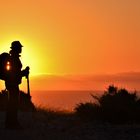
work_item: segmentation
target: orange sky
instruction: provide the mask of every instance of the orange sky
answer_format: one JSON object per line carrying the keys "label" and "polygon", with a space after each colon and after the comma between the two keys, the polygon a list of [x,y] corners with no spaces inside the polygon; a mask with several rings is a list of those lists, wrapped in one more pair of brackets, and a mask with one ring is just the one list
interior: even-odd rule
{"label": "orange sky", "polygon": [[25,47],[23,49],[23,59],[24,65],[31,65],[32,74],[44,73],[59,74],[87,74],[108,73],[112,73],[134,71],[140,71],[139,58],[140,60],[140,17],[140,1],[138,0],[67,0],[52,0],[54,1],[46,0],[1,0],[0,9],[0,15],[1,19],[0,26],[0,51],[8,50],[12,40],[20,40]]}
{"label": "orange sky", "polygon": [[30,65],[32,75],[39,74],[70,74],[74,75],[79,74],[109,74],[134,71],[139,72],[140,70],[140,65],[139,63],[140,57],[140,1],[138,0],[67,0],[1,0],[0,5],[0,52],[6,50],[8,52],[11,41],[16,40],[20,40],[25,47],[23,49],[22,60],[24,67]]}

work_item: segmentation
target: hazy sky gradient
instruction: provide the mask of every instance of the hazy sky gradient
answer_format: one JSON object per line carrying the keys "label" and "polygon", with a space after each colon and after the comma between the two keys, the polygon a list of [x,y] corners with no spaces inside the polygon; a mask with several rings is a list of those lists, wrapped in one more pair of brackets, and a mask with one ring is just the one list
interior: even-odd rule
{"label": "hazy sky gradient", "polygon": [[[38,90],[44,90],[42,91],[49,90],[91,90],[89,91],[98,90],[106,90],[108,86],[114,84],[114,85],[119,87],[120,88],[125,88],[129,90],[135,90],[140,91],[140,72],[138,73],[133,73],[129,72],[131,73],[121,73],[109,75],[87,75],[47,75],[33,76],[30,81],[31,91]],[[21,85],[21,89],[27,90],[27,85],[26,80],[23,80],[23,84]]]}
{"label": "hazy sky gradient", "polygon": [[59,74],[94,74],[105,73],[109,74],[113,73],[135,71],[140,71],[140,66],[139,62],[140,58],[140,0],[52,0],[54,1],[46,0],[1,0],[0,5],[0,15],[1,19],[0,26],[0,51],[7,50],[9,47],[12,40],[20,39],[24,46],[22,59],[25,67],[26,65],[30,65],[32,74],[44,73]]}

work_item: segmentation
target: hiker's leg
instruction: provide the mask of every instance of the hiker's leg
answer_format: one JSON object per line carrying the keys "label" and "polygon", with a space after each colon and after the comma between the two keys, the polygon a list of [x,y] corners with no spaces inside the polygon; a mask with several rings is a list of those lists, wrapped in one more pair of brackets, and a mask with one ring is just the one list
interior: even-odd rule
{"label": "hiker's leg", "polygon": [[6,125],[14,125],[18,124],[18,113],[19,99],[19,90],[18,86],[15,86],[8,89],[9,92],[8,103],[6,117]]}

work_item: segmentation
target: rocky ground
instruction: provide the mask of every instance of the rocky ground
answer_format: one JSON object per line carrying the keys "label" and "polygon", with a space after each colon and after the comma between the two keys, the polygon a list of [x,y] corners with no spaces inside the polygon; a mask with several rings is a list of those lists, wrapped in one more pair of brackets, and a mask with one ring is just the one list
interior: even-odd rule
{"label": "rocky ground", "polygon": [[140,125],[133,124],[125,125],[112,125],[107,123],[101,124],[103,123],[91,122],[85,122],[81,120],[73,115],[69,114],[62,115],[60,114],[58,115],[41,112],[37,112],[20,112],[19,115],[19,119],[23,127],[23,129],[19,130],[8,130],[4,128],[4,123],[5,113],[3,112],[0,113],[0,139],[8,140],[10,139],[29,140],[27,139],[34,140],[140,140]]}

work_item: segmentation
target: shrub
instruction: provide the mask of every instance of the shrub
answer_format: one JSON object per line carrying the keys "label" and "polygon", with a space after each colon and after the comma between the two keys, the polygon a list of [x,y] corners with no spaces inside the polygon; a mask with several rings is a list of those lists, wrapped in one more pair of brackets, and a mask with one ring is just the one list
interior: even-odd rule
{"label": "shrub", "polygon": [[129,92],[125,89],[119,89],[116,87],[112,85],[108,87],[107,91],[103,92],[105,93],[100,97],[94,96],[92,93],[91,96],[98,102],[96,103],[91,103],[93,102],[87,103],[82,103],[78,104],[75,108],[76,114],[77,114],[81,117],[94,119],[104,121],[115,123],[123,123],[136,122],[140,122],[140,100],[137,96],[137,92],[136,91],[131,93]]}
{"label": "shrub", "polygon": [[[31,96],[30,98],[25,92],[21,91],[20,92],[20,100],[19,109],[22,111],[34,111],[35,109],[35,107],[31,100]],[[2,90],[0,93],[0,111],[5,111],[7,109],[8,97],[8,91],[6,90]]]}
{"label": "shrub", "polygon": [[99,115],[99,106],[93,103],[89,102],[85,103],[81,103],[77,104],[74,110],[75,110],[77,115],[80,116],[85,119],[87,118],[91,120],[92,119],[98,119]]}

